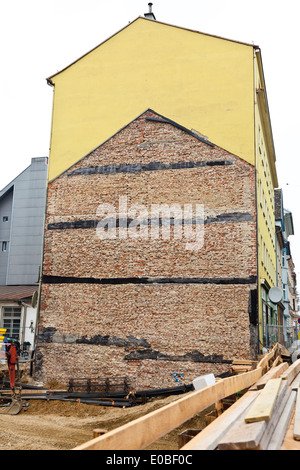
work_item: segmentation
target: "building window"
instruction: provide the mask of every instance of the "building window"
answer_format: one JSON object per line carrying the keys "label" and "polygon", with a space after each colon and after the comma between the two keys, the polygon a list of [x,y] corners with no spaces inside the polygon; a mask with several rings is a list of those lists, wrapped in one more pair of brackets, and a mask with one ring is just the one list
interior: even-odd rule
{"label": "building window", "polygon": [[19,307],[4,307],[3,310],[1,324],[1,328],[5,328],[7,330],[6,332],[6,336],[12,338],[19,339],[21,322],[21,308]]}
{"label": "building window", "polygon": [[266,202],[264,190],[263,190],[262,194],[263,193],[262,199],[263,197],[263,212],[265,216],[266,210]]}
{"label": "building window", "polygon": [[7,251],[7,247],[8,243],[7,241],[3,241],[2,244],[2,252],[6,252]]}
{"label": "building window", "polygon": [[8,220],[8,216],[3,216],[3,220],[2,218],[3,222],[7,222]]}
{"label": "building window", "polygon": [[286,284],[283,284],[283,300],[286,300],[287,298]]}

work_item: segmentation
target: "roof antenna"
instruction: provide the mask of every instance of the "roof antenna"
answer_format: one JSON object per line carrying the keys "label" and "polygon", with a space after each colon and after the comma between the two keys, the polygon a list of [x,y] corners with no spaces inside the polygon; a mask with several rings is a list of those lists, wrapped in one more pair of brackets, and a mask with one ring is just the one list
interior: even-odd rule
{"label": "roof antenna", "polygon": [[148,3],[149,8],[149,12],[144,14],[144,17],[152,20],[156,20],[154,13],[152,12],[152,8],[153,4],[152,3]]}

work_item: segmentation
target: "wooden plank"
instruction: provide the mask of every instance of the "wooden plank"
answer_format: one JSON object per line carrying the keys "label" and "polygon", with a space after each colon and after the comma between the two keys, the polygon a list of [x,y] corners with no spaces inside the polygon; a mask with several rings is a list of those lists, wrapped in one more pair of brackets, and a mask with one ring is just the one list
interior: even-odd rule
{"label": "wooden plank", "polygon": [[[270,430],[271,426],[276,427],[276,422],[280,415],[280,411],[281,403],[287,394],[287,391],[291,392],[285,380],[281,385],[272,416],[269,421],[262,421],[247,423],[244,418],[245,418],[246,412],[239,418],[219,442],[218,449],[223,450],[243,450],[256,449],[260,448],[260,444],[263,436]],[[288,397],[287,395],[285,402],[287,401]]]}
{"label": "wooden plank", "polygon": [[262,451],[267,449],[275,429],[280,418],[284,410],[291,395],[292,390],[288,385],[286,381],[282,381],[282,389],[285,391],[279,395],[273,412],[270,421],[267,422],[267,426],[263,436],[262,436],[259,447]]}
{"label": "wooden plank", "polygon": [[247,392],[221,415],[205,428],[180,449],[183,450],[214,450],[223,436],[239,417],[253,402],[257,397],[260,392],[258,391],[251,392]]}
{"label": "wooden plank", "polygon": [[264,370],[269,368],[269,362],[279,351],[279,345],[280,344],[276,343],[271,351],[265,355],[263,357],[260,361],[257,366],[257,368],[261,368]]}
{"label": "wooden plank", "polygon": [[245,422],[254,422],[259,421],[266,420],[270,419],[279,390],[281,383],[282,378],[278,378],[269,380],[263,389],[255,402],[245,417]]}
{"label": "wooden plank", "polygon": [[235,371],[239,372],[243,370],[243,369],[246,371],[254,370],[256,367],[258,363],[258,361],[248,360],[233,360],[232,363],[232,370]]}
{"label": "wooden plank", "polygon": [[287,431],[285,435],[284,440],[280,449],[281,450],[300,450],[300,441],[294,440],[293,436],[294,432],[294,424],[295,408],[294,408]]}
{"label": "wooden plank", "polygon": [[300,386],[300,375],[298,372],[298,374],[292,382],[291,385],[292,389],[297,391]]}
{"label": "wooden plank", "polygon": [[289,367],[282,375],[282,379],[285,380],[287,380],[289,385],[291,384],[296,377],[300,371],[300,359],[298,359],[291,365]]}
{"label": "wooden plank", "polygon": [[282,362],[283,361],[281,356],[277,356],[277,357],[274,361],[271,367],[273,368],[274,367],[278,365],[278,363]]}
{"label": "wooden plank", "polygon": [[224,379],[208,387],[194,392],[190,392],[183,397],[167,405],[144,416],[122,426],[88,442],[76,447],[74,450],[134,450],[143,449],[153,442],[179,426],[194,416],[212,405],[217,401],[249,387],[258,380],[262,373],[262,369],[256,369],[253,371]]}
{"label": "wooden plank", "polygon": [[236,421],[234,424],[223,437],[219,442],[217,448],[219,450],[243,450],[256,449],[263,434],[267,423],[266,421],[255,422],[251,423],[245,423],[245,417],[251,405],[250,405],[240,417]]}
{"label": "wooden plank", "polygon": [[270,442],[266,450],[278,450],[281,448],[285,435],[287,431],[290,420],[294,409],[297,393],[296,391],[292,390],[291,394],[283,412],[272,435]]}
{"label": "wooden plank", "polygon": [[233,365],[232,368],[233,371],[238,372],[246,372],[254,369],[251,367],[253,366],[249,365],[251,366],[243,365]]}
{"label": "wooden plank", "polygon": [[257,361],[250,360],[236,359],[232,361],[232,364],[235,365],[235,364],[239,365],[243,364],[248,365],[257,365]]}
{"label": "wooden plank", "polygon": [[224,398],[234,394],[235,393],[247,389],[253,385],[253,384],[259,380],[262,375],[262,370],[263,369],[259,368],[252,371],[236,375],[223,379],[224,387]]}
{"label": "wooden plank", "polygon": [[295,410],[294,423],[294,431],[293,436],[295,440],[300,440],[300,392],[298,387],[297,393],[297,397]]}
{"label": "wooden plank", "polygon": [[294,410],[285,436],[281,447],[280,450],[300,450],[300,441],[298,441],[294,440],[293,436],[294,428],[294,420],[295,408]]}
{"label": "wooden plank", "polygon": [[287,370],[289,366],[286,362],[283,363],[277,366],[273,367],[256,382],[251,388],[252,390],[256,389],[260,389],[264,388],[267,382],[271,379],[278,378]]}

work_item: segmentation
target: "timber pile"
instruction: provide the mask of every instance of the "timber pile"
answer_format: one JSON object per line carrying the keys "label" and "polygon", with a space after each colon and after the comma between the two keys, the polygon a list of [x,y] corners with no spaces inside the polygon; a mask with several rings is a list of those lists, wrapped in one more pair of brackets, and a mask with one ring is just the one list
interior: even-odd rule
{"label": "timber pile", "polygon": [[285,362],[272,368],[247,391],[244,396],[185,445],[181,450],[281,450],[294,412],[294,424],[293,439],[289,434],[289,448],[299,448],[296,440],[300,440],[300,359],[290,366]]}
{"label": "timber pile", "polygon": [[[166,406],[124,425],[75,448],[74,450],[142,450],[158,439],[181,425],[213,404],[218,412],[216,418],[195,436],[191,433],[191,439],[180,450],[192,450],[259,449],[264,450],[292,448],[300,448],[300,359],[291,365],[287,362],[283,362],[280,345],[276,344],[273,349],[262,358],[255,369],[253,364],[240,361],[234,361],[233,366],[237,366],[234,374],[234,367],[229,377],[218,379],[214,384],[203,389],[186,393],[184,397],[177,400]],[[235,396],[242,391],[242,396],[224,411],[220,405],[226,398]]]}
{"label": "timber pile", "polygon": [[254,370],[257,366],[257,361],[245,360],[235,360],[232,362],[231,373],[240,373],[247,372],[251,370]]}

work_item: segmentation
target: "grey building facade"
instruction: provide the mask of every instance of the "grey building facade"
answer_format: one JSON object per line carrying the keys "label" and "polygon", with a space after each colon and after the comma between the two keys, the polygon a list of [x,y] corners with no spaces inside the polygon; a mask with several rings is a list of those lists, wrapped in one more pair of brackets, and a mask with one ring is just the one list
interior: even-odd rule
{"label": "grey building facade", "polygon": [[[34,348],[35,334],[37,322],[37,299],[42,258],[44,221],[48,167],[48,160],[46,156],[41,158],[33,158],[29,166],[4,188],[0,192],[0,328],[6,329],[6,336],[15,338],[21,343],[21,357],[27,357],[29,351]],[[3,345],[0,344],[0,362],[3,355]]]}
{"label": "grey building facade", "polygon": [[32,158],[30,167],[28,167],[4,188],[0,192],[0,285],[29,285],[37,283],[39,279],[39,272],[41,264],[43,231],[43,227],[45,208],[48,161],[45,156],[41,158]]}
{"label": "grey building facade", "polygon": [[289,349],[297,338],[298,334],[298,303],[297,298],[296,275],[290,247],[289,237],[294,234],[294,230],[293,217],[291,212],[284,208],[282,189],[277,188],[274,193],[275,205],[275,220],[276,234],[278,242],[277,247],[277,284],[282,292],[282,317],[280,323],[282,330],[284,344]]}

